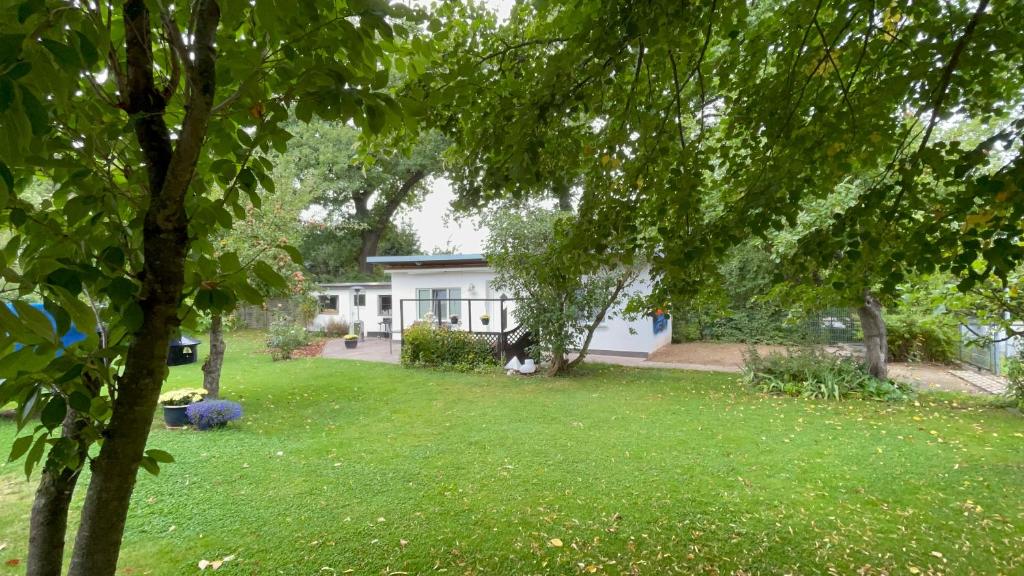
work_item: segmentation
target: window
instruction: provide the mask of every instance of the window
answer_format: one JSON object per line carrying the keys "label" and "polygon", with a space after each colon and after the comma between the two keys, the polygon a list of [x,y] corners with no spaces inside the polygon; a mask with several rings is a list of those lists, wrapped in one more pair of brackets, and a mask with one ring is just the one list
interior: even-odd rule
{"label": "window", "polygon": [[392,313],[392,295],[378,295],[378,308],[380,316],[390,316]]}
{"label": "window", "polygon": [[338,295],[319,295],[318,300],[319,310],[321,314],[338,314]]}
{"label": "window", "polygon": [[451,315],[460,315],[461,303],[457,301],[461,296],[461,290],[457,288],[441,288],[437,289],[417,289],[416,292],[418,300],[417,305],[418,318],[422,319],[428,312],[432,312],[437,320],[448,321]]}
{"label": "window", "polygon": [[361,307],[365,307],[366,303],[366,293],[361,293],[356,295],[355,293],[353,301],[354,306]]}

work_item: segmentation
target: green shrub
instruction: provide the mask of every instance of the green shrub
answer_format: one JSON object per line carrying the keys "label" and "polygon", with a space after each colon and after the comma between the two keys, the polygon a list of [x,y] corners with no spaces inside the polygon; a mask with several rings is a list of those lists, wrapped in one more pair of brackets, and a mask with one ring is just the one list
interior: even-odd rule
{"label": "green shrub", "polygon": [[1006,377],[1009,382],[1007,393],[1015,400],[1018,408],[1024,411],[1024,352],[1021,352],[1017,357],[1009,358],[1006,364]]}
{"label": "green shrub", "polygon": [[887,338],[890,362],[927,362],[950,363],[957,359],[959,335],[956,322],[938,317],[922,317],[900,314],[891,314],[886,318]]}
{"label": "green shrub", "polygon": [[841,358],[813,348],[800,348],[787,350],[786,354],[776,353],[762,356],[752,347],[746,354],[743,379],[748,384],[763,392],[811,398],[836,400],[848,397],[858,397],[889,401],[906,399],[912,393],[909,387],[900,383],[879,380],[869,375],[861,363],[849,358]]}
{"label": "green shrub", "polygon": [[403,366],[446,368],[458,371],[469,371],[495,363],[490,344],[466,332],[437,326],[427,323],[418,323],[404,331],[401,352],[401,361]]}
{"label": "green shrub", "polygon": [[286,360],[291,358],[291,354],[297,349],[307,346],[310,342],[310,338],[305,328],[285,318],[281,318],[272,322],[268,336],[267,345],[274,360]]}

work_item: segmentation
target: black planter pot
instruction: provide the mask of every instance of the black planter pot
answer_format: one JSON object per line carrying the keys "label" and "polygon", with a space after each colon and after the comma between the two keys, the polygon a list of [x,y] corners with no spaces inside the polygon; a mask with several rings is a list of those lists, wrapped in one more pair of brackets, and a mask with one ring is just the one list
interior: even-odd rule
{"label": "black planter pot", "polygon": [[490,324],[489,323],[490,319],[489,318],[483,319],[485,318],[481,318],[480,322],[481,320],[482,325],[486,326]]}
{"label": "black planter pot", "polygon": [[166,426],[172,428],[178,428],[186,426],[189,424],[187,413],[187,406],[163,406],[163,413]]}
{"label": "black planter pot", "polygon": [[346,339],[348,340],[344,340],[345,347],[348,349],[353,349],[357,348],[358,340],[350,339],[352,340]]}

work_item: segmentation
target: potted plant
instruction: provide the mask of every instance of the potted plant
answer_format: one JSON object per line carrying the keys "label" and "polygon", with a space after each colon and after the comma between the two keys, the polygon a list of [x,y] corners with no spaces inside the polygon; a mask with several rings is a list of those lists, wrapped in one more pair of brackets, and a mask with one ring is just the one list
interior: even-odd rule
{"label": "potted plant", "polygon": [[490,317],[489,315],[485,313],[480,316],[480,320],[482,324],[482,325],[486,326],[489,325]]}
{"label": "potted plant", "polygon": [[168,428],[180,428],[186,426],[189,422],[187,414],[187,409],[189,405],[202,401],[208,392],[204,389],[181,389],[166,392],[159,397],[159,402],[163,407],[163,412],[165,424]]}
{"label": "potted plant", "polygon": [[240,419],[242,415],[242,408],[238,403],[224,400],[204,400],[187,406],[187,413],[188,421],[199,430],[207,430],[225,427],[228,422]]}
{"label": "potted plant", "polygon": [[451,315],[450,318],[450,323],[453,325],[457,325],[459,322],[459,316],[457,315]]}
{"label": "potted plant", "polygon": [[344,343],[346,348],[351,349],[356,349],[358,342],[358,335],[354,334],[348,334],[343,337]]}

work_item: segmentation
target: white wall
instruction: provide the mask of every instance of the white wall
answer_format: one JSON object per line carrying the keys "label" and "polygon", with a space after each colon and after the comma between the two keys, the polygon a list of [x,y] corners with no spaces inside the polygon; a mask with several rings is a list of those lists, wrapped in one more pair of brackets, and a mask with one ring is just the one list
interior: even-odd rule
{"label": "white wall", "polygon": [[[490,267],[472,268],[398,269],[389,271],[395,310],[394,314],[395,338],[399,340],[398,329],[400,321],[399,307],[404,305],[404,321],[406,329],[418,319],[418,310],[416,300],[416,289],[443,289],[459,288],[462,299],[477,298],[498,298],[502,295],[489,285],[494,275]],[[499,310],[500,302],[462,302],[458,313],[462,330],[469,327],[470,306],[472,309],[472,331],[498,331],[500,326]],[[480,322],[480,316],[486,312],[491,318],[489,326],[483,326]],[[514,321],[511,315],[512,306],[506,304],[506,309],[510,310],[509,323],[511,328]],[[402,299],[409,300],[403,305],[399,304]]]}
{"label": "white wall", "polygon": [[608,315],[595,331],[590,350],[596,353],[607,352],[631,355],[648,355],[665,345],[671,342],[672,325],[670,319],[662,332],[655,335],[653,317],[645,316],[630,320],[623,318],[621,312],[631,296],[649,294],[652,288],[648,275],[645,270],[637,280],[625,289],[621,304],[609,311]]}
{"label": "white wall", "polygon": [[[417,319],[416,289],[460,288],[462,298],[498,298],[502,295],[490,285],[494,275],[491,268],[398,269],[390,271],[394,310],[395,339],[400,339],[398,332],[400,299],[407,299],[404,305],[404,321],[407,328]],[[649,315],[633,320],[624,319],[621,314],[626,298],[622,306],[610,311],[608,316],[596,330],[591,346],[591,350],[633,355],[646,356],[671,341],[671,320],[664,331],[656,335],[653,331],[653,320]],[[500,329],[499,302],[473,302],[472,307],[472,327],[474,331],[496,331]],[[651,288],[649,279],[645,273],[625,290],[627,295],[649,293]],[[519,324],[515,314],[515,303],[510,301],[505,305],[508,312],[507,330]],[[469,303],[463,302],[459,313],[462,330],[468,327]],[[480,325],[479,317],[485,310],[491,318],[489,326]]]}
{"label": "white wall", "polygon": [[[338,320],[350,323],[358,318],[362,320],[365,332],[377,332],[381,329],[379,324],[387,315],[380,312],[378,295],[391,295],[391,287],[384,285],[364,285],[360,293],[365,294],[365,306],[359,307],[358,314],[354,303],[354,293],[350,287],[326,286],[313,295],[338,295],[338,309],[337,314],[319,314],[314,318],[311,328],[317,330],[321,329],[332,320]],[[392,309],[397,319],[397,310],[394,303]]]}

